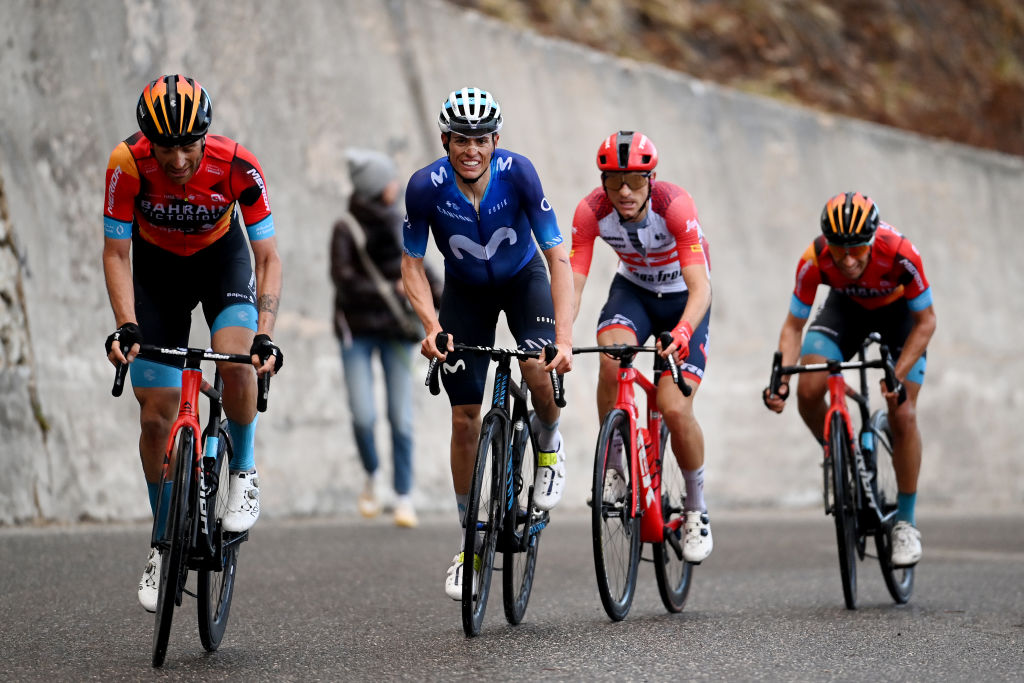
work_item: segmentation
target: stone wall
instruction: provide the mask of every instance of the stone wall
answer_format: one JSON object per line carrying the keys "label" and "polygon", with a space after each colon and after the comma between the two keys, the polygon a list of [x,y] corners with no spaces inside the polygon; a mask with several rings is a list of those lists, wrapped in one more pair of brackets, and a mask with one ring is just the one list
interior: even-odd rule
{"label": "stone wall", "polygon": [[[1010,507],[1024,504],[1024,468],[1019,457],[1022,362],[1015,343],[1024,308],[1019,260],[1024,248],[1014,204],[1024,173],[1022,159],[951,145],[731,92],[666,70],[632,63],[519,31],[432,0],[258,2],[10,0],[0,27],[0,177],[5,201],[0,218],[0,464],[0,523],[146,518],[148,507],[137,455],[137,406],[129,396],[114,400],[101,342],[113,327],[100,264],[104,166],[114,145],[135,130],[132,108],[144,83],[164,72],[196,75],[215,99],[214,131],[236,138],[256,153],[265,169],[285,271],[285,289],[276,336],[289,358],[256,435],[267,516],[330,514],[352,510],[362,478],[346,416],[337,347],[329,323],[332,296],[326,270],[329,232],[349,189],[341,150],[352,144],[392,152],[405,175],[442,154],[433,120],[447,91],[467,83],[489,88],[499,97],[507,120],[500,143],[533,159],[568,239],[574,204],[598,182],[593,160],[598,143],[615,128],[644,130],[661,150],[660,178],[685,186],[694,196],[712,246],[714,297],[710,362],[697,405],[707,442],[708,498],[713,507],[817,504],[820,498],[819,456],[795,413],[768,415],[758,398],[788,303],[797,258],[815,233],[820,206],[831,193],[857,188],[878,200],[883,217],[919,244],[934,289],[939,328],[929,351],[929,377],[919,405],[927,452],[920,485],[922,505]],[[447,401],[417,390],[417,502],[422,508],[452,509],[447,452]],[[562,420],[568,440],[570,486],[566,505],[583,506],[597,428],[594,405],[596,364],[582,358],[567,382],[570,405]],[[594,322],[615,264],[608,249],[599,247],[575,332],[577,344],[592,344]],[[385,482],[390,475],[385,426],[381,422]],[[194,342],[205,343],[199,316]]]}

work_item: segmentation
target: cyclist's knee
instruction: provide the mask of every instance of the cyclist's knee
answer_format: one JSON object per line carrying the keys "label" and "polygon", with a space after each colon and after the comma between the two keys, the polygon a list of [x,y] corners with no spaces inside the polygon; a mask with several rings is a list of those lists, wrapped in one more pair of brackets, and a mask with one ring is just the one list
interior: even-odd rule
{"label": "cyclist's knee", "polygon": [[254,385],[256,376],[255,369],[250,365],[245,365],[237,363],[225,363],[218,367],[226,387],[234,389],[245,387],[250,383]]}

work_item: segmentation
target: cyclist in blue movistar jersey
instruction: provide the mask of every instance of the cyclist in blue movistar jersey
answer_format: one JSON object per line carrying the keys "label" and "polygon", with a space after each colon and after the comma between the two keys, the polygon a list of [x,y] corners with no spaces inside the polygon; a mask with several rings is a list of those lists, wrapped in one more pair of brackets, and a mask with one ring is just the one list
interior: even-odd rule
{"label": "cyclist in blue movistar jersey", "polygon": [[[540,450],[534,500],[540,509],[553,509],[563,494],[565,479],[564,445],[558,429],[559,411],[546,373],[553,368],[562,374],[572,368],[571,338],[573,285],[568,255],[554,214],[531,162],[525,157],[496,147],[502,122],[500,107],[490,93],[470,86],[452,92],[442,105],[438,123],[446,155],[412,175],[407,188],[402,271],[405,289],[427,333],[421,344],[422,355],[442,361],[441,377],[452,407],[451,468],[460,520],[464,524],[480,427],[480,414],[489,358],[435,347],[436,333],[444,331],[463,344],[493,346],[499,312],[504,312],[510,331],[521,349],[540,349],[549,342],[558,346],[558,354],[549,364],[536,360],[521,364],[523,375],[533,394],[534,428]],[[423,262],[430,233],[445,261],[445,280],[439,315],[435,311]],[[463,552],[456,555],[446,577],[446,594],[461,601]],[[550,282],[538,249],[538,243],[550,273]]]}

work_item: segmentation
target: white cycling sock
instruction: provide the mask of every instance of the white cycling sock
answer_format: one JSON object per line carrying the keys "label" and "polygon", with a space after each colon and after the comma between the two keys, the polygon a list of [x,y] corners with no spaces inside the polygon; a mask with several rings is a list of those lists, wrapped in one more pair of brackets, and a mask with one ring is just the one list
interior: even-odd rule
{"label": "white cycling sock", "polygon": [[555,452],[561,443],[561,437],[558,429],[559,421],[557,418],[553,424],[548,424],[542,421],[539,417],[535,417],[531,426],[536,437],[538,447],[541,451],[548,452]]}
{"label": "white cycling sock", "polygon": [[694,470],[682,470],[683,476],[685,481],[686,495],[685,509],[688,511],[698,511],[702,512],[706,511],[706,506],[703,495],[704,473],[704,466]]}

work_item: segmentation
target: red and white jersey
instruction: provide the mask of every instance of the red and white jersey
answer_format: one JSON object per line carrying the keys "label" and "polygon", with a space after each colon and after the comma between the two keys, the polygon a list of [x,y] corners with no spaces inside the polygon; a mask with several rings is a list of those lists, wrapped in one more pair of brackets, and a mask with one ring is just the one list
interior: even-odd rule
{"label": "red and white jersey", "polygon": [[681,187],[662,181],[652,183],[650,200],[646,218],[643,222],[623,224],[603,188],[596,188],[578,204],[573,220],[572,235],[571,265],[574,272],[587,276],[591,264],[595,239],[599,236],[615,250],[619,257],[617,272],[631,282],[655,293],[685,292],[687,288],[681,273],[682,267],[703,264],[710,277],[710,260],[707,241],[700,225],[692,197]]}

